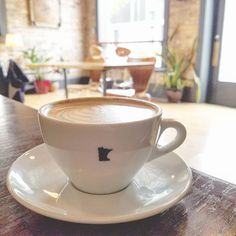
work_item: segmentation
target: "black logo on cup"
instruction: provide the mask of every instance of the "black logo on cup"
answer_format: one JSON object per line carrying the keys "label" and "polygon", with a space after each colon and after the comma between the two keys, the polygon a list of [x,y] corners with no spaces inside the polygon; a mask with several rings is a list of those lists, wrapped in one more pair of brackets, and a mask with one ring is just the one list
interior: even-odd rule
{"label": "black logo on cup", "polygon": [[113,149],[110,149],[102,147],[98,147],[99,161],[109,161],[111,160],[107,157],[108,155]]}

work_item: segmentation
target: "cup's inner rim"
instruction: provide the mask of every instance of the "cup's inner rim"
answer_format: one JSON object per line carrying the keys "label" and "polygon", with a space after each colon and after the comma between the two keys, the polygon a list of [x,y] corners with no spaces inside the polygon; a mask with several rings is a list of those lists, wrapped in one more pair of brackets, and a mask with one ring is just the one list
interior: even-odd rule
{"label": "cup's inner rim", "polygon": [[[134,98],[106,97],[87,97],[83,98],[76,98],[63,100],[50,103],[46,104],[39,108],[38,113],[42,116],[48,119],[53,120],[64,123],[70,123],[77,124],[72,122],[71,122],[55,118],[56,117],[48,116],[47,114],[49,109],[50,111],[54,106],[66,104],[77,103],[84,103],[82,104],[90,103],[95,102],[93,103],[110,104],[120,105],[124,104],[128,106],[136,105],[137,106],[146,107],[153,110],[155,112],[152,116],[140,120],[134,121],[120,122],[123,123],[139,122],[141,121],[151,119],[155,117],[161,116],[162,112],[162,109],[156,104],[152,102]],[[105,125],[109,123],[98,123],[100,124],[95,124],[98,125]],[[95,123],[86,123],[86,125],[92,125]],[[112,123],[115,124],[120,124],[118,123]]]}

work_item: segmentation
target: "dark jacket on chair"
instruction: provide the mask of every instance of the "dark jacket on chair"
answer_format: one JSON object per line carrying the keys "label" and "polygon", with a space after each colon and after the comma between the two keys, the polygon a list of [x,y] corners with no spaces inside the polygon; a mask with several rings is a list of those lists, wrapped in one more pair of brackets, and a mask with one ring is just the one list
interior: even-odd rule
{"label": "dark jacket on chair", "polygon": [[24,92],[25,84],[29,82],[28,78],[27,77],[21,69],[14,61],[10,60],[9,62],[9,66],[7,76],[7,80],[9,81],[9,85],[8,96],[13,99],[22,102],[24,102]]}

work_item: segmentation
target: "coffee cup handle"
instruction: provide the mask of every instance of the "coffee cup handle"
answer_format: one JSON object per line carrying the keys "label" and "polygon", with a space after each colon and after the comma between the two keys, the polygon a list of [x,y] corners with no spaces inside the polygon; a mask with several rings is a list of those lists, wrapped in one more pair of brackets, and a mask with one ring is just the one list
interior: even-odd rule
{"label": "coffee cup handle", "polygon": [[[160,131],[157,138],[156,145],[153,146],[152,151],[148,160],[148,162],[159,157],[172,151],[181,145],[184,141],[186,137],[186,129],[183,124],[175,120],[171,119],[163,119],[161,122],[161,126]],[[158,142],[161,136],[166,129],[168,129],[169,128],[173,128],[175,129],[177,133],[175,138],[167,144],[162,146],[158,145]]]}

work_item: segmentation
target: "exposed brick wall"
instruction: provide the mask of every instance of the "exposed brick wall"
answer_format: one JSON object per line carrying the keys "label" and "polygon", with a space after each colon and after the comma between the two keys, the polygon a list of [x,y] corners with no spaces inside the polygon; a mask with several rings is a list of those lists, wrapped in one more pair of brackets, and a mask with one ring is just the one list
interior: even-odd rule
{"label": "exposed brick wall", "polygon": [[85,4],[84,9],[86,9],[86,14],[84,14],[83,23],[84,21],[84,26],[83,30],[84,34],[84,46],[83,44],[84,52],[84,56],[87,57],[88,55],[90,45],[95,44],[97,43],[96,26],[97,26],[96,23],[96,0],[84,0]]}
{"label": "exposed brick wall", "polygon": [[[85,40],[84,36],[85,32],[85,24],[87,16],[87,2],[83,0],[61,0],[61,27],[55,29],[53,28],[37,27],[31,24],[30,19],[29,0],[6,0],[6,6],[7,28],[8,33],[19,34],[22,36],[24,44],[24,49],[35,47],[46,55],[51,57],[57,62],[62,56],[65,60],[74,61],[83,60],[86,52],[84,49]],[[12,56],[16,58],[20,56],[19,50],[14,52]]]}
{"label": "exposed brick wall", "polygon": [[82,23],[81,21],[83,12],[80,5],[81,5],[80,0],[61,0],[61,27],[56,29],[50,28],[46,28],[38,27],[31,25],[30,21],[29,4],[29,0],[6,0],[7,16],[7,26],[8,32],[13,33],[19,33],[22,35],[25,47],[31,47],[35,46],[40,49],[47,52],[53,56],[58,57],[62,56],[68,60],[78,60],[82,58],[82,54],[81,50],[83,42],[82,32],[81,34]]}
{"label": "exposed brick wall", "polygon": [[180,27],[179,28],[178,32],[175,37],[174,41],[174,45],[177,50],[181,53],[183,53],[187,50],[192,47],[194,41],[198,36],[199,25],[200,5],[200,0],[170,0],[169,12],[169,16],[168,35],[170,36],[176,28],[178,26]]}

